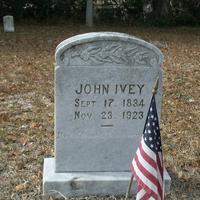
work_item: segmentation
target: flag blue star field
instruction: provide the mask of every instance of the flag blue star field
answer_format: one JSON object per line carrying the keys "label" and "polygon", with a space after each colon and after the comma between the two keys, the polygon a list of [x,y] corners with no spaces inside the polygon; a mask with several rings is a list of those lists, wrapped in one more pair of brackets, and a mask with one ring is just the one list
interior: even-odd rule
{"label": "flag blue star field", "polygon": [[156,107],[155,96],[153,95],[150,105],[145,124],[142,139],[137,150],[136,154],[133,159],[131,165],[131,170],[135,179],[136,179],[138,185],[138,189],[136,197],[136,200],[164,200],[164,194],[163,171],[163,165],[162,150],[160,132],[158,117]]}

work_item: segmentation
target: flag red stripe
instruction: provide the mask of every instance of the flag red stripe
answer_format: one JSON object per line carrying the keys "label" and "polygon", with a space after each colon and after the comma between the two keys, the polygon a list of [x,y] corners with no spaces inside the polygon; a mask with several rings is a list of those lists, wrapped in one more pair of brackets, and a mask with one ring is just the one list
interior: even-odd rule
{"label": "flag red stripe", "polygon": [[144,168],[142,164],[139,162],[137,154],[136,154],[134,159],[135,159],[137,165],[140,170],[143,174],[144,175],[155,185],[157,185],[158,181],[150,172],[145,169],[147,168]]}
{"label": "flag red stripe", "polygon": [[143,189],[141,185],[138,185],[138,192],[142,189]]}
{"label": "flag red stripe", "polygon": [[144,152],[141,144],[140,142],[139,148],[142,156],[153,168],[157,169],[157,165],[155,161],[146,154],[145,151]]}
{"label": "flag red stripe", "polygon": [[[159,177],[158,182],[160,183],[159,185],[160,187],[158,189],[159,193],[162,194],[162,188],[163,186],[161,185],[162,183],[159,182],[159,180],[162,182],[163,180],[163,167],[162,169],[160,159],[159,154],[158,156],[155,152],[156,160],[156,162],[147,154],[146,153],[143,149],[141,144],[140,142],[139,148],[141,156],[145,159],[145,161],[149,163],[159,174],[160,172],[160,177]],[[144,141],[144,145],[146,145],[145,143]],[[160,178],[162,179],[161,181]],[[158,161],[159,159],[159,163]]]}
{"label": "flag red stripe", "polygon": [[146,171],[146,167],[145,169],[142,164],[139,162],[137,154],[136,154],[134,159],[135,159],[137,165],[140,170],[146,178],[150,180],[153,184],[157,186],[158,191],[160,195],[161,197],[162,195],[162,187],[159,182],[159,180],[155,177],[147,170]]}
{"label": "flag red stripe", "polygon": [[139,185],[143,187],[143,190],[144,188],[146,192],[156,199],[157,199],[158,195],[153,191],[139,178],[135,172],[135,171],[132,164],[131,163],[130,167],[133,174]]}

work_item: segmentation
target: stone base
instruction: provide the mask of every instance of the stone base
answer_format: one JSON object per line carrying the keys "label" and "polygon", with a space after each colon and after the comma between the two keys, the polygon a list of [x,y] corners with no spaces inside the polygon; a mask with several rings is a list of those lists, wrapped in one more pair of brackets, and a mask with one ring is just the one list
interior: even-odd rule
{"label": "stone base", "polygon": [[[55,158],[47,158],[44,160],[43,183],[43,195],[44,199],[48,199],[49,196],[57,197],[62,197],[62,195],[67,196],[65,197],[80,196],[97,195],[101,196],[110,195],[125,195],[128,185],[128,183],[131,177],[131,172],[91,172],[59,173],[55,173]],[[165,185],[165,192],[169,192],[170,189],[171,179],[169,175],[165,169],[164,175]],[[134,180],[132,188],[132,192],[135,192],[137,186]]]}

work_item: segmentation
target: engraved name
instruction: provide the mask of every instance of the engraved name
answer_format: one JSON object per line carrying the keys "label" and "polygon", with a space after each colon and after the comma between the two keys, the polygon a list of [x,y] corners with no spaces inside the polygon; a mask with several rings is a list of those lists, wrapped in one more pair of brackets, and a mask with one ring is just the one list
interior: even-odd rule
{"label": "engraved name", "polygon": [[113,85],[105,84],[93,84],[95,85],[87,84],[80,84],[78,88],[78,89],[75,90],[76,95],[77,94],[98,94],[102,95],[109,94],[133,94],[131,95],[137,94],[141,95],[142,91],[144,87],[144,84],[117,84]]}

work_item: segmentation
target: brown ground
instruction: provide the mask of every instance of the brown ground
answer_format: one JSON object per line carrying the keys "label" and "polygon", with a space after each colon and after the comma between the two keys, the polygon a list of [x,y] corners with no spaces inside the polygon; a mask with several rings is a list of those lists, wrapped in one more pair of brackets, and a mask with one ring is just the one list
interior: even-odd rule
{"label": "brown ground", "polygon": [[[172,178],[172,189],[167,199],[200,199],[200,84],[200,28],[148,28],[113,26],[101,26],[89,29],[82,25],[62,25],[56,26],[16,26],[16,33],[3,33],[2,27],[0,27],[0,69],[1,73],[0,86],[0,101],[1,99],[0,122],[1,126],[0,133],[0,200],[13,199],[17,200],[26,199],[30,200],[35,199],[41,199],[42,169],[44,157],[54,156],[53,127],[53,105],[54,103],[53,92],[54,53],[56,45],[64,39],[77,34],[92,31],[116,31],[129,33],[139,37],[148,41],[159,41],[163,46],[161,49],[165,56],[165,61],[163,66],[164,74],[164,84],[161,127],[165,160],[165,164]],[[115,197],[108,197],[109,200],[115,199]],[[88,197],[84,199],[94,199],[94,197]]]}

